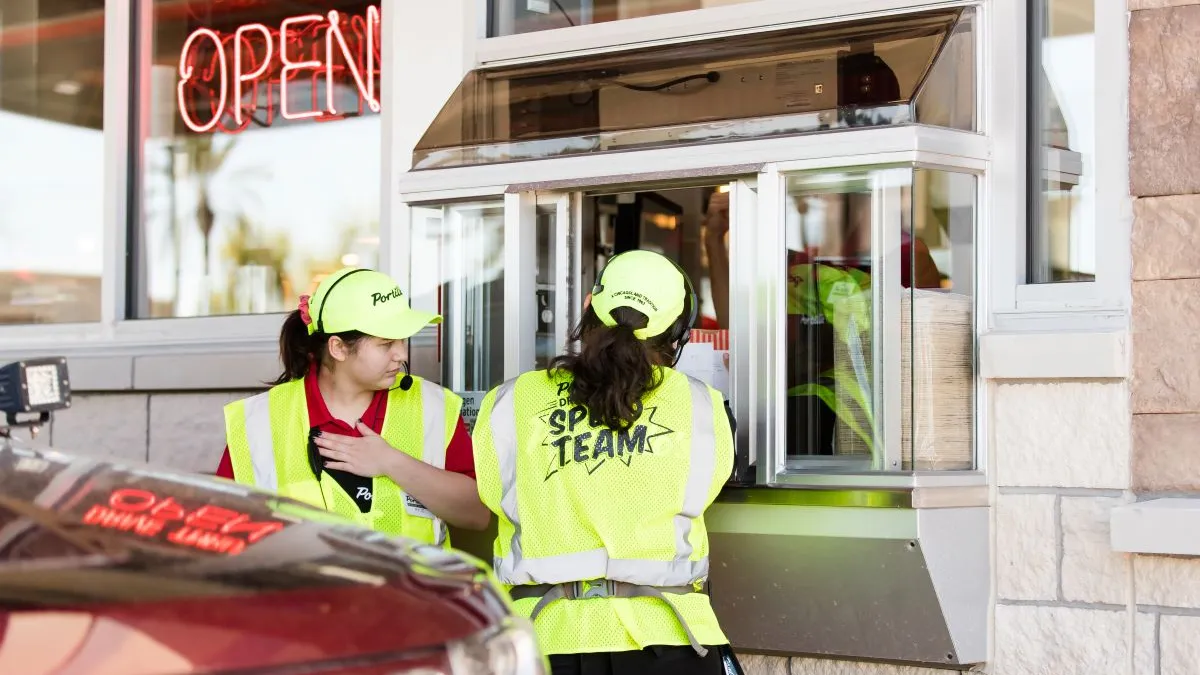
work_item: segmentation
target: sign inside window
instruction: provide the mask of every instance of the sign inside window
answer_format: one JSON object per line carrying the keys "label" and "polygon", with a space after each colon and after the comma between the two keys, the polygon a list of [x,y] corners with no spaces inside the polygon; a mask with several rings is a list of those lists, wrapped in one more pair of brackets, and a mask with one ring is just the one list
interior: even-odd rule
{"label": "sign inside window", "polygon": [[192,508],[184,507],[172,497],[163,497],[148,490],[132,488],[121,488],[112,491],[105,503],[94,504],[81,516],[84,524],[132,534],[162,543],[218,554],[237,555],[249,545],[283,529],[284,523],[276,519],[254,520],[248,513],[207,504]]}
{"label": "sign inside window", "polygon": [[[248,23],[227,34],[202,27],[191,32],[183,44],[179,60],[177,93],[179,112],[186,127],[197,133],[215,132],[240,133],[252,123],[269,128],[276,119],[327,121],[380,110],[377,88],[380,60],[380,9],[369,5],[364,15],[347,15],[335,10],[286,18],[278,26]],[[353,106],[340,92],[355,91]]]}

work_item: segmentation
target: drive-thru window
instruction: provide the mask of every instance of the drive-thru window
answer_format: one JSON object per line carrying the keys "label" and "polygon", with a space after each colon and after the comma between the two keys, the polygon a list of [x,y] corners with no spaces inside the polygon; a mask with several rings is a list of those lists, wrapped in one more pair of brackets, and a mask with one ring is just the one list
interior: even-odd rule
{"label": "drive-thru window", "polygon": [[701,313],[679,367],[721,389],[737,416],[738,467],[710,516],[713,552],[711,592],[735,648],[763,652],[810,653],[946,664],[985,661],[989,582],[986,488],[977,457],[979,390],[975,367],[980,238],[988,222],[991,141],[981,121],[979,12],[970,6],[781,29],[474,70],[465,77],[414,148],[411,170],[399,180],[410,229],[398,265],[406,265],[415,305],[446,313],[446,323],[414,343],[415,369],[470,397],[547,361],[562,348],[604,260],[632,247],[662,251],[689,272],[701,298]]}

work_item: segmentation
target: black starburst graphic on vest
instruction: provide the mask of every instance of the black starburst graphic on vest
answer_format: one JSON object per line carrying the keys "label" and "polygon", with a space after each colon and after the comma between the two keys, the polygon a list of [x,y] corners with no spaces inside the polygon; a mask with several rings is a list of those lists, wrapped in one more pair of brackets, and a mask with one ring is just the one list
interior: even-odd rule
{"label": "black starburst graphic on vest", "polygon": [[627,430],[621,431],[592,425],[587,418],[586,408],[580,405],[566,406],[553,404],[537,413],[537,419],[544,424],[545,434],[540,445],[548,458],[545,481],[572,464],[581,464],[590,476],[604,466],[618,463],[630,468],[638,455],[654,453],[653,439],[676,432],[654,419],[658,413],[658,407],[648,407],[639,422]]}

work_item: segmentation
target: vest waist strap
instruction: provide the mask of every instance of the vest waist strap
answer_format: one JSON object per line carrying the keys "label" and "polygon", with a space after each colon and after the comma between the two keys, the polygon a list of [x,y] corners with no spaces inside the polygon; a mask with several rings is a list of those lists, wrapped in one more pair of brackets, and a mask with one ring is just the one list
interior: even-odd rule
{"label": "vest waist strap", "polygon": [[537,616],[550,604],[558,600],[572,600],[602,598],[626,598],[647,597],[656,598],[662,601],[670,608],[686,634],[690,645],[702,659],[707,653],[707,649],[700,645],[678,608],[664,594],[688,594],[698,592],[693,586],[649,586],[605,579],[597,580],[571,582],[556,584],[543,584],[514,586],[510,591],[511,599],[517,600],[535,597],[540,598],[530,614],[530,621],[535,621]]}

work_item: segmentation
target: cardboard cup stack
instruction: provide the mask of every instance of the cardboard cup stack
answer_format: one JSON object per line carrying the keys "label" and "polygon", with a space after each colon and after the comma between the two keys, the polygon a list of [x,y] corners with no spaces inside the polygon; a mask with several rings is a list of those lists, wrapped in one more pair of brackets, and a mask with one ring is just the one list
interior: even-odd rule
{"label": "cardboard cup stack", "polygon": [[[973,455],[972,418],[974,396],[973,383],[972,296],[920,289],[906,290],[901,303],[901,392],[902,469],[907,470],[950,470],[971,468]],[[839,397],[836,454],[871,456],[871,449],[843,419],[851,415],[863,430],[871,428],[865,412],[842,404],[849,397]],[[875,381],[872,371],[872,336],[867,332],[861,337],[861,347],[873,388],[884,384]],[[849,346],[838,341],[834,346],[834,360],[840,370],[851,372]]]}

